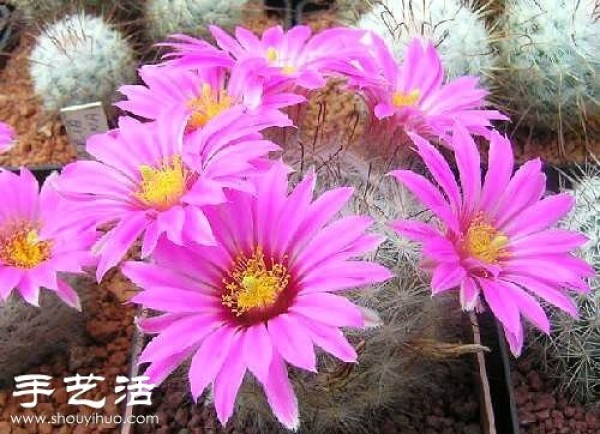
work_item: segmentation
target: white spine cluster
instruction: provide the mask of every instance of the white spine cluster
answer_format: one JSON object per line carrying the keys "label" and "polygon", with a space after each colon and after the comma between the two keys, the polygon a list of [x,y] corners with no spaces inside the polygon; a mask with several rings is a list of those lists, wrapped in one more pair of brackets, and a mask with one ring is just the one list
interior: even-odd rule
{"label": "white spine cluster", "polygon": [[35,93],[42,98],[44,107],[48,111],[56,111],[65,106],[100,101],[110,103],[116,90],[120,85],[134,80],[136,73],[136,63],[133,49],[123,36],[100,18],[82,14],[74,14],[50,25],[40,34],[30,55],[30,71],[33,82]]}
{"label": "white spine cluster", "polygon": [[581,178],[572,192],[576,199],[576,207],[562,225],[566,229],[581,231],[589,238],[588,243],[580,250],[579,255],[587,262],[593,265],[597,274],[591,282],[591,291],[587,294],[579,295],[576,300],[580,318],[576,320],[555,309],[550,319],[552,323],[551,336],[538,336],[538,346],[543,364],[548,372],[555,378],[562,389],[586,402],[597,402],[600,397],[600,278],[598,274],[600,270],[600,173],[596,172]]}
{"label": "white spine cluster", "polygon": [[145,16],[148,27],[148,33],[153,40],[161,40],[174,33],[183,33],[198,36],[208,35],[208,25],[213,24],[230,30],[241,23],[243,9],[247,0],[148,0],[146,4]]}
{"label": "white spine cluster", "polygon": [[357,25],[361,29],[373,31],[385,40],[398,59],[402,57],[407,43],[416,35],[421,35],[430,39],[438,48],[447,76],[453,78],[463,75],[474,75],[485,78],[495,66],[497,57],[492,47],[490,33],[486,27],[482,10],[476,8],[472,2],[465,3],[459,0],[383,0],[376,4],[372,11],[362,16]]}
{"label": "white spine cluster", "polygon": [[600,95],[600,58],[598,47],[600,36],[600,24],[597,19],[596,0],[509,0],[501,24],[503,36],[500,40],[501,67],[500,84],[506,104],[515,114],[518,120],[534,127],[540,127],[557,131],[581,130],[586,115],[599,111],[597,100]]}

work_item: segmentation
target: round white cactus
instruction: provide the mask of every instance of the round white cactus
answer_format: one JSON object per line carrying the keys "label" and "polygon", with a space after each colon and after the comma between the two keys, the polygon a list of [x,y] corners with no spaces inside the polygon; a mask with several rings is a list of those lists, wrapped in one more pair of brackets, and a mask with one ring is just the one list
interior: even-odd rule
{"label": "round white cactus", "polygon": [[513,112],[516,119],[528,125],[563,132],[582,130],[585,116],[598,111],[597,99],[600,95],[600,56],[598,52],[598,41],[600,37],[600,24],[595,15],[596,0],[509,0],[506,5],[501,25],[504,34],[500,41],[501,67],[499,76],[502,90],[501,96],[509,110]]}
{"label": "round white cactus", "polygon": [[136,73],[136,63],[133,49],[123,36],[100,18],[81,14],[75,14],[58,21],[46,28],[38,38],[30,56],[30,72],[32,77],[35,93],[42,98],[44,107],[48,111],[56,111],[65,106],[100,101],[107,103],[112,102],[115,91],[121,84],[134,80]]}
{"label": "round white cactus", "polygon": [[208,25],[214,24],[227,29],[232,29],[241,23],[243,9],[247,0],[148,0],[146,4],[146,9],[145,13],[149,36],[154,40],[161,40],[174,33],[183,33],[198,36],[204,36],[208,34]]}
{"label": "round white cactus", "polygon": [[579,180],[572,192],[576,199],[576,205],[569,217],[561,224],[564,228],[583,232],[589,239],[588,243],[580,249],[579,255],[595,267],[597,274],[590,282],[591,292],[575,297],[580,316],[578,320],[556,310],[551,317],[552,327],[550,336],[537,335],[537,348],[543,365],[552,377],[556,379],[560,388],[586,402],[597,402],[600,397],[600,278],[598,274],[600,270],[600,173],[596,168],[595,173],[588,173]]}
{"label": "round white cactus", "polygon": [[474,75],[486,78],[496,64],[497,56],[492,46],[490,33],[486,27],[482,9],[477,9],[472,2],[464,2],[460,0],[383,0],[376,4],[370,12],[363,15],[355,27],[373,31],[385,40],[398,59],[402,58],[407,42],[416,35],[421,35],[431,39],[438,49],[448,77],[453,78],[463,75]]}

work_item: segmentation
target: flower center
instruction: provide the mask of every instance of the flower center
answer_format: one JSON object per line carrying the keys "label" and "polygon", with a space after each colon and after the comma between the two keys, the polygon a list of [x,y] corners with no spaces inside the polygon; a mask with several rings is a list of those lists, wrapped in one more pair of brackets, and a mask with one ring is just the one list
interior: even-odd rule
{"label": "flower center", "polygon": [[288,63],[286,64],[280,65],[279,58],[279,54],[274,47],[269,47],[266,53],[266,57],[269,63],[273,65],[281,66],[282,73],[286,75],[290,75],[295,73],[296,69],[294,66]]}
{"label": "flower center", "polygon": [[501,259],[507,256],[506,247],[508,243],[508,237],[502,234],[491,225],[485,222],[481,217],[477,217],[470,225],[465,238],[465,246],[469,255],[483,262],[490,263],[496,263]]}
{"label": "flower center", "polygon": [[160,210],[165,210],[176,204],[186,191],[188,182],[189,174],[182,161],[181,157],[176,155],[162,164],[157,168],[145,165],[140,166],[141,181],[139,191],[133,195],[147,206]]}
{"label": "flower center", "polygon": [[37,230],[27,226],[18,226],[15,228],[11,228],[6,235],[0,235],[0,261],[10,266],[25,268],[32,268],[51,257],[51,242],[39,239]]}
{"label": "flower center", "polygon": [[212,89],[208,83],[204,83],[202,87],[201,95],[193,99],[188,102],[188,107],[193,111],[187,124],[187,128],[188,132],[204,127],[209,121],[224,111],[232,106],[234,99],[223,90],[217,91]]}
{"label": "flower center", "polygon": [[286,267],[272,259],[268,264],[265,260],[264,253],[261,247],[256,247],[249,259],[243,255],[238,256],[234,264],[233,271],[229,273],[228,277],[223,279],[227,292],[222,297],[222,304],[227,307],[238,317],[251,310],[268,308],[274,305],[278,296],[288,285],[290,277]]}
{"label": "flower center", "polygon": [[417,103],[420,97],[420,92],[417,88],[407,94],[399,91],[393,93],[392,98],[392,103],[395,107],[399,108],[413,106]]}

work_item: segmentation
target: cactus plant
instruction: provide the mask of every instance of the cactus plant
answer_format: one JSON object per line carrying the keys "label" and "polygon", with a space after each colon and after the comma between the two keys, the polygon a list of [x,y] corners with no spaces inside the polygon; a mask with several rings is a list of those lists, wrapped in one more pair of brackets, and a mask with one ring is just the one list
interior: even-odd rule
{"label": "cactus plant", "polygon": [[596,2],[592,0],[573,1],[569,0],[511,0],[506,3],[504,15],[501,20],[502,36],[499,43],[501,63],[498,75],[502,103],[516,116],[515,120],[530,126],[544,128],[559,133],[559,139],[567,132],[580,132],[585,129],[586,116],[598,111],[597,99],[600,95],[600,58],[597,53],[597,42],[600,37],[600,24],[595,17]]}
{"label": "cactus plant", "polygon": [[492,37],[483,20],[484,10],[476,8],[472,1],[465,3],[460,0],[383,0],[375,4],[372,10],[361,17],[356,27],[373,31],[383,37],[398,58],[402,56],[408,43],[416,35],[420,34],[432,40],[439,50],[448,77],[454,78],[464,75],[475,75],[485,78],[490,74],[496,63],[498,57],[492,47]]}
{"label": "cactus plant", "polygon": [[52,112],[66,106],[99,101],[110,103],[117,87],[124,83],[134,80],[136,72],[136,63],[133,49],[123,36],[100,18],[82,14],[74,14],[48,26],[37,39],[30,56],[30,71],[34,87],[35,93],[41,97],[46,110]]}
{"label": "cactus plant", "polygon": [[[591,283],[591,292],[578,296],[576,300],[580,314],[579,321],[557,311],[552,316],[552,332],[550,336],[537,336],[537,348],[543,365],[552,377],[556,378],[561,389],[586,402],[597,402],[600,397],[600,277],[596,277]],[[600,171],[596,168],[594,172],[588,173],[580,179],[573,191],[576,199],[576,205],[570,216],[563,223],[563,228],[581,231],[588,236],[589,241],[579,254],[595,267],[596,273],[600,272]]]}
{"label": "cactus plant", "polygon": [[150,0],[146,4],[145,13],[149,36],[154,40],[161,40],[174,33],[184,33],[196,36],[208,36],[208,25],[214,24],[229,30],[241,23],[243,9],[247,0]]}
{"label": "cactus plant", "polygon": [[[290,374],[300,407],[300,431],[317,433],[334,432],[377,432],[377,421],[373,414],[400,404],[412,387],[423,389],[432,386],[429,375],[436,371],[436,365],[428,362],[421,351],[435,352],[437,340],[449,339],[450,334],[442,335],[440,324],[452,316],[453,311],[446,302],[431,298],[427,280],[418,269],[419,258],[412,246],[389,231],[384,223],[399,210],[404,213],[413,211],[408,196],[387,178],[373,173],[370,166],[361,158],[349,152],[342,152],[336,157],[336,161],[323,165],[319,171],[318,185],[322,190],[334,185],[353,185],[355,189],[354,199],[347,212],[368,213],[376,219],[379,233],[386,233],[390,236],[375,255],[374,259],[391,268],[397,276],[394,280],[375,288],[367,294],[363,291],[352,295],[356,303],[378,311],[382,323],[376,327],[346,334],[359,352],[358,365],[346,364],[322,355],[319,360],[319,373],[313,374],[292,370]],[[259,385],[248,377],[238,397],[236,422],[246,427],[253,426],[260,432],[278,432]],[[453,318],[461,318],[457,309]]]}
{"label": "cactus plant", "polygon": [[32,23],[38,25],[45,22],[50,22],[75,10],[83,8],[87,10],[106,13],[112,16],[116,9],[132,7],[131,0],[124,0],[47,0],[41,1],[31,0],[7,0],[20,14],[23,20],[28,23]]}

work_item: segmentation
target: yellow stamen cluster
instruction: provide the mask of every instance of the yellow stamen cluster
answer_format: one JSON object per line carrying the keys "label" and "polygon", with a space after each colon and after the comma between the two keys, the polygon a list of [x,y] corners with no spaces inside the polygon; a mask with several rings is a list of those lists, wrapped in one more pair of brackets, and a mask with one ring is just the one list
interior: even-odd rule
{"label": "yellow stamen cluster", "polygon": [[225,90],[213,90],[208,83],[204,83],[199,97],[194,98],[188,102],[188,106],[193,112],[187,124],[188,129],[193,130],[204,127],[209,121],[227,109],[231,107],[234,101],[232,97],[228,95]]}
{"label": "yellow stamen cluster", "polygon": [[271,259],[271,266],[266,265],[263,249],[259,246],[255,248],[250,259],[243,255],[238,256],[233,264],[233,268],[228,277],[223,279],[227,292],[222,297],[222,304],[227,307],[238,317],[251,310],[271,307],[275,303],[279,294],[287,287],[290,278],[286,266]]}
{"label": "yellow stamen cluster", "polygon": [[7,229],[5,234],[0,234],[0,262],[10,266],[24,268],[33,268],[51,257],[51,241],[40,240],[37,230],[33,229],[29,226],[17,226]]}
{"label": "yellow stamen cluster", "polygon": [[188,172],[184,165],[180,156],[176,156],[164,162],[157,168],[146,165],[140,166],[141,182],[139,187],[139,191],[134,194],[136,198],[146,205],[159,210],[164,210],[169,208],[177,202],[186,191],[188,178]]}
{"label": "yellow stamen cluster", "polygon": [[[277,65],[279,60],[279,54],[274,47],[269,47],[266,53],[266,57],[268,61],[271,65]],[[283,74],[290,75],[294,73],[296,69],[293,65],[287,64],[283,64],[285,65],[281,65],[282,71]]]}
{"label": "yellow stamen cluster", "polygon": [[508,243],[508,238],[488,223],[479,215],[472,222],[468,229],[464,240],[466,249],[469,255],[483,262],[491,264],[495,263],[507,256],[506,247]]}
{"label": "yellow stamen cluster", "polygon": [[407,94],[400,92],[395,92],[392,96],[392,103],[395,107],[399,108],[413,106],[417,103],[420,97],[420,90],[416,89]]}

